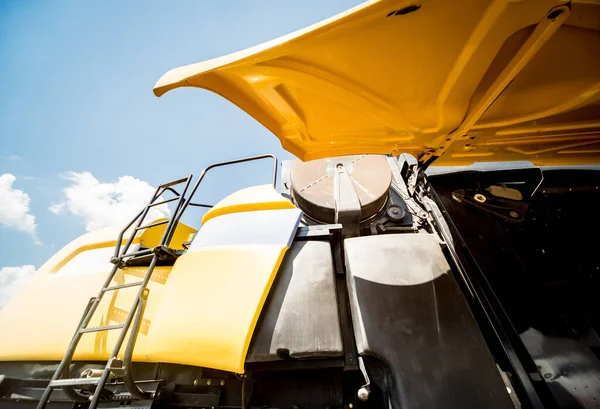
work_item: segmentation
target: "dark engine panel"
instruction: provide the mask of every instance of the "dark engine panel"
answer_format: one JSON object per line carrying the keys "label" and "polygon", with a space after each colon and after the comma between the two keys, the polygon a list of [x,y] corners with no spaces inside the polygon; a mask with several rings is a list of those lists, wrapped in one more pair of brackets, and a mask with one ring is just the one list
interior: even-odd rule
{"label": "dark engine panel", "polygon": [[[429,177],[452,226],[471,281],[477,293],[472,303],[479,312],[479,320],[483,328],[488,327],[487,335],[504,370],[514,373],[517,360],[531,386],[526,395],[539,397],[538,407],[583,408],[600,408],[600,296],[600,268],[597,236],[600,226],[600,174],[595,170],[539,169],[535,168],[506,171],[474,172]],[[468,195],[484,195],[496,206],[512,209],[523,216],[517,221],[501,217],[485,208],[485,203],[477,207],[457,200],[452,194],[458,190],[466,191]],[[492,197],[489,186],[502,186],[521,191],[522,200]]]}

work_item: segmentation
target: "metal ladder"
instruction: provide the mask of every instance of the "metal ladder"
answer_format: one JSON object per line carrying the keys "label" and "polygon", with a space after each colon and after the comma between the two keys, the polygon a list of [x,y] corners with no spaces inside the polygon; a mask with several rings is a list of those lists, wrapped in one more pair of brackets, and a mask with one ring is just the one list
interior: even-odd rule
{"label": "metal ladder", "polygon": [[[134,397],[140,399],[150,399],[151,394],[140,389],[133,379],[130,368],[134,348],[149,293],[147,286],[158,261],[166,256],[176,256],[176,252],[168,247],[185,206],[189,204],[190,197],[185,196],[193,175],[158,186],[151,200],[142,210],[118,235],[114,256],[110,259],[114,265],[97,296],[90,299],[66,352],[44,392],[38,404],[37,409],[45,408],[54,389],[61,388],[69,399],[78,402],[90,402],[89,408],[96,408],[102,396],[106,384],[112,375],[122,377],[129,393]],[[121,330],[109,359],[100,375],[96,377],[69,378],[70,363],[83,334],[112,330]],[[122,324],[88,327],[88,325],[105,294],[128,287],[140,287],[131,308]],[[129,260],[148,256],[152,258],[142,281],[110,286],[118,270],[124,267]],[[137,234],[144,229],[167,224],[159,245],[154,248],[128,252]],[[177,201],[173,216],[158,222],[142,225],[152,207]],[[83,395],[75,390],[74,386],[96,386],[93,395]],[[122,362],[117,358],[130,327],[131,331]],[[124,234],[136,223],[126,244],[122,246]],[[158,200],[166,192],[172,192],[174,197],[164,200]],[[178,193],[173,187],[184,184],[182,193]]]}
{"label": "metal ladder", "polygon": [[[140,389],[132,377],[131,366],[133,352],[149,293],[147,286],[159,259],[167,257],[177,257],[178,253],[169,247],[177,225],[188,206],[211,208],[211,205],[193,203],[191,201],[207,172],[212,169],[228,165],[264,159],[273,159],[272,185],[276,189],[278,159],[274,154],[260,155],[211,164],[203,170],[187,197],[186,195],[193,176],[191,176],[158,186],[151,200],[120,233],[117,240],[114,256],[110,260],[114,265],[98,295],[90,299],[64,356],[44,392],[36,409],[45,409],[54,389],[62,388],[67,397],[76,402],[90,402],[88,409],[95,409],[106,392],[105,387],[111,376],[123,378],[123,382],[128,392],[136,399],[152,399],[151,394]],[[81,378],[69,378],[70,365],[81,336],[86,333],[117,330],[121,330],[108,361],[99,377]],[[117,290],[139,285],[139,291],[123,324],[87,328],[87,326],[105,294]],[[152,258],[142,281],[110,286],[118,270],[126,265],[128,261],[151,256]],[[167,225],[158,246],[128,253],[137,233],[142,230],[165,224]],[[177,201],[172,217],[158,222],[142,225],[151,207]],[[96,386],[93,395],[83,395],[75,390],[74,386]],[[130,328],[131,331],[122,361],[117,358]],[[123,237],[127,231],[136,223],[126,244],[122,247]],[[173,194],[173,198],[157,201],[167,191]],[[183,191],[179,194],[173,187],[184,183]]]}

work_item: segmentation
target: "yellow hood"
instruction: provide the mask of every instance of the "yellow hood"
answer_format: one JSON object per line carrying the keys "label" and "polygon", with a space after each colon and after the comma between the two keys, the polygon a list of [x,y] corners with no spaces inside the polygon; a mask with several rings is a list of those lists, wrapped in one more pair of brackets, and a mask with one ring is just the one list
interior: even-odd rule
{"label": "yellow hood", "polygon": [[423,162],[439,165],[467,165],[477,161],[529,160],[538,165],[590,164],[600,162],[600,2],[588,0],[570,2],[546,0],[417,0],[409,1],[385,0],[368,2],[307,28],[254,47],[215,59],[174,69],[166,73],[155,85],[154,93],[159,96],[175,88],[186,86],[208,89],[231,101],[259,121],[279,138],[284,148],[304,160],[358,153],[410,153]]}

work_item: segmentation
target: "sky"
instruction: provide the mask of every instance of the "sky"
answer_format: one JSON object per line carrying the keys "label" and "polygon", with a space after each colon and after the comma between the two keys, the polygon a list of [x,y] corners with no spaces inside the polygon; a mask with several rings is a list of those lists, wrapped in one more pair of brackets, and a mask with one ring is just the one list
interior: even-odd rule
{"label": "sky", "polygon": [[[0,0],[0,307],[53,254],[72,240],[88,231],[113,224],[123,224],[144,206],[156,185],[191,174],[198,175],[209,163],[264,153],[274,153],[282,159],[292,159],[269,131],[231,103],[207,91],[195,89],[179,89],[156,99],[151,89],[161,75],[172,68],[228,54],[286,34],[341,12],[362,2],[354,0],[268,0],[238,1],[230,0],[126,1],[86,1]],[[196,201],[214,203],[239,188],[269,182],[271,163],[264,162],[253,165],[239,165],[209,173]],[[158,208],[153,216],[168,214],[170,209]]]}

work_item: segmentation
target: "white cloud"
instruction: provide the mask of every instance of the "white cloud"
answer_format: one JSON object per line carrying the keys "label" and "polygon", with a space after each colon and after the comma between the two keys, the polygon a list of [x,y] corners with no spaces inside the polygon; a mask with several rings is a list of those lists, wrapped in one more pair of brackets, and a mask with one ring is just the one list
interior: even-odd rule
{"label": "white cloud", "polygon": [[17,155],[10,155],[5,158],[8,160],[15,161],[19,160],[23,160],[21,159],[23,158]]}
{"label": "white cloud", "polygon": [[[64,201],[53,204],[47,209],[55,214],[70,213],[82,219],[85,225],[85,229],[89,231],[111,225],[124,226],[147,204],[153,194],[155,189],[146,182],[130,176],[123,176],[112,182],[101,182],[89,172],[75,172],[71,171],[61,176],[72,183],[63,190]],[[145,220],[149,222],[155,219],[169,216],[170,212],[166,204],[151,208]]]}
{"label": "white cloud", "polygon": [[61,213],[64,209],[66,205],[65,203],[52,203],[48,208],[49,211],[57,215]]}
{"label": "white cloud", "polygon": [[26,266],[14,267],[6,267],[0,268],[0,310],[18,290],[25,283],[32,277],[36,270],[33,265],[24,265]]}
{"label": "white cloud", "polygon": [[29,208],[30,198],[28,194],[21,190],[12,187],[16,179],[14,175],[10,174],[4,174],[0,176],[0,225],[28,233],[35,239],[36,237],[35,232],[36,226],[35,221],[35,217],[29,213]]}

